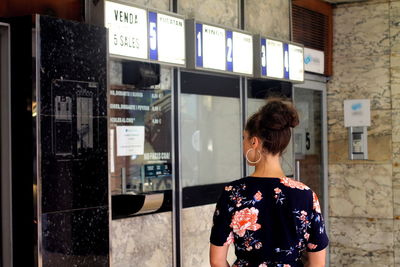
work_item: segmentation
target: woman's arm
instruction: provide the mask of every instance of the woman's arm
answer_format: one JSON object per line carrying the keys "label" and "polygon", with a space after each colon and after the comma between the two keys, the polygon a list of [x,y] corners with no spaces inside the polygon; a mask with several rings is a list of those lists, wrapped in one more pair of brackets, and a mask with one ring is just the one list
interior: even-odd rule
{"label": "woman's arm", "polygon": [[322,250],[317,252],[308,252],[308,263],[307,267],[323,267],[325,266],[326,252],[326,248]]}
{"label": "woman's arm", "polygon": [[211,267],[229,267],[229,263],[227,261],[227,254],[228,252],[229,246],[228,244],[221,246],[216,246],[212,244],[210,244],[210,263]]}

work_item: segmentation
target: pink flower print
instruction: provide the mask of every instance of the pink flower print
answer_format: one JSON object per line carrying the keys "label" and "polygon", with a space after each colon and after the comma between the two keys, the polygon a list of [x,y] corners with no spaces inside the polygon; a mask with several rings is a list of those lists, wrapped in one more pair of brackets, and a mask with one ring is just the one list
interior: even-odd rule
{"label": "pink flower print", "polygon": [[234,235],[232,231],[231,231],[228,237],[227,238],[226,243],[225,241],[224,245],[229,245],[233,243],[234,243]]}
{"label": "pink flower print", "polygon": [[274,190],[275,194],[277,194],[281,193],[281,189],[279,188],[275,188]]}
{"label": "pink flower print", "polygon": [[256,191],[258,192],[254,195],[254,199],[257,201],[260,201],[262,198],[262,193],[260,191]]}
{"label": "pink flower print", "polygon": [[268,267],[266,263],[263,263],[258,266],[259,267]]}
{"label": "pink flower print", "polygon": [[307,246],[310,250],[314,250],[317,246],[317,245],[310,243],[309,242]]}
{"label": "pink flower print", "polygon": [[247,252],[248,251],[250,251],[254,248],[251,246],[250,246],[246,247]]}
{"label": "pink flower print", "polygon": [[304,236],[304,237],[308,242],[308,240],[310,236],[310,234],[309,233],[305,233]]}
{"label": "pink flower print", "polygon": [[303,210],[302,212],[301,210],[301,216],[299,218],[300,220],[305,221],[306,221],[307,217],[306,219],[307,213],[307,212]]}
{"label": "pink flower print", "polygon": [[262,243],[261,242],[257,242],[255,245],[255,249],[260,249],[262,247]]}
{"label": "pink flower print", "polygon": [[288,264],[284,264],[283,267],[292,267]]}
{"label": "pink flower print", "polygon": [[225,186],[225,191],[231,191],[233,187],[231,186]]}
{"label": "pink flower print", "polygon": [[242,205],[241,200],[242,202],[242,198],[240,197],[239,196],[236,200],[237,202],[236,203],[236,207],[240,207]]}
{"label": "pink flower print", "polygon": [[319,202],[317,195],[313,192],[313,208],[317,213],[321,213],[321,210]]}
{"label": "pink flower print", "polygon": [[296,188],[302,190],[309,190],[310,188],[304,184],[300,182],[299,182],[287,177],[284,177],[280,179],[280,182],[284,185],[291,188]]}
{"label": "pink flower print", "polygon": [[233,232],[239,236],[239,237],[243,237],[246,231],[247,230],[256,231],[261,228],[261,225],[256,223],[258,219],[258,214],[259,212],[260,211],[253,207],[251,208],[246,208],[239,211],[236,211],[232,218],[232,220],[230,226],[233,230]]}

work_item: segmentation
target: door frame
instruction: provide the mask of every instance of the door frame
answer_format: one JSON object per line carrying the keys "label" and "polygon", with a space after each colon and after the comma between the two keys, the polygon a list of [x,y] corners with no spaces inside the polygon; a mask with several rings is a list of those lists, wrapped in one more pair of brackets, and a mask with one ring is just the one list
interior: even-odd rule
{"label": "door frame", "polygon": [[[300,84],[293,84],[293,100],[295,104],[296,88],[301,89],[306,89],[310,90],[319,91],[322,93],[322,155],[323,165],[322,163],[323,171],[323,191],[324,197],[323,204],[324,208],[323,215],[325,219],[326,230],[329,232],[329,201],[328,178],[328,139],[327,131],[328,133],[327,124],[327,84],[328,78],[324,76],[309,73],[305,73],[304,83]],[[326,266],[329,267],[329,249],[327,252],[327,262]],[[295,173],[297,176],[297,167],[294,163]]]}

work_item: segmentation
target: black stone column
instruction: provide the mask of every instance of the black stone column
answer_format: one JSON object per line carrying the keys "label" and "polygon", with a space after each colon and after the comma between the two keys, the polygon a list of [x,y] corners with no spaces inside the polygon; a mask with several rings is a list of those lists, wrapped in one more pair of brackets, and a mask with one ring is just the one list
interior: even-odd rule
{"label": "black stone column", "polygon": [[48,17],[39,16],[36,27],[39,32],[37,56],[39,77],[38,100],[39,110],[38,114],[40,134],[38,138],[39,160],[39,201],[41,205],[39,239],[42,245],[41,249],[43,266],[59,267],[66,266],[109,266],[109,217],[108,194],[107,121],[107,37],[105,28]]}

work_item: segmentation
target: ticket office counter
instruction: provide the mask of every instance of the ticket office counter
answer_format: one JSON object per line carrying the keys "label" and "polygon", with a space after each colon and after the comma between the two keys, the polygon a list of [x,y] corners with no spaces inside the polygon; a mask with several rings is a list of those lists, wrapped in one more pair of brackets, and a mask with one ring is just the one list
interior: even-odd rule
{"label": "ticket office counter", "polygon": [[[163,211],[173,211],[173,193],[177,209],[215,203],[224,184],[249,174],[253,171],[246,166],[242,155],[242,132],[246,119],[263,105],[268,97],[275,96],[292,98],[292,83],[283,81],[247,79],[237,76],[179,69],[152,63],[110,60],[109,141],[110,171],[113,219],[117,219]],[[284,155],[283,165],[287,176],[293,176],[293,152],[291,143]]]}

